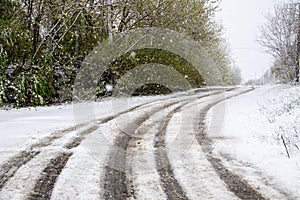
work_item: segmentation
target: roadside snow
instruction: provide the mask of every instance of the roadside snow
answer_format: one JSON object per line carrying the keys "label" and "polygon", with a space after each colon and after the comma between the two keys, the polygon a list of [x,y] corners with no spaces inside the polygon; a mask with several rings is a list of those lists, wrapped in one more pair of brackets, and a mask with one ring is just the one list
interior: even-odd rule
{"label": "roadside snow", "polygon": [[[219,104],[210,111],[207,117],[209,135],[215,142],[215,153],[219,155],[224,161],[226,166],[229,166],[234,171],[245,177],[256,187],[272,199],[280,199],[284,198],[295,199],[300,199],[300,191],[298,190],[300,183],[300,153],[299,149],[300,141],[300,87],[292,86],[277,85],[258,88],[254,91]],[[225,106],[225,114],[224,123],[215,123],[214,118],[222,112]],[[289,159],[281,136],[284,138],[291,158]]]}

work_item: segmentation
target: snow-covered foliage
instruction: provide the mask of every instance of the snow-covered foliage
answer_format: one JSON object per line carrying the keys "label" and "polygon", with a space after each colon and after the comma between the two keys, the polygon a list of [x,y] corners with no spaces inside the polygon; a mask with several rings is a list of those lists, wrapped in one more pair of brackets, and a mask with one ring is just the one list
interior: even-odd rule
{"label": "snow-covered foliage", "polygon": [[[223,43],[221,26],[215,21],[215,14],[218,9],[218,0],[200,1],[167,0],[157,1],[148,0],[112,1],[112,10],[108,11],[107,1],[70,1],[62,2],[57,0],[51,1],[47,0],[43,1],[32,0],[23,2],[8,0],[2,0],[0,4],[1,15],[0,20],[0,85],[1,89],[0,98],[0,105],[8,103],[18,106],[24,106],[41,105],[71,100],[74,83],[77,74],[85,58],[97,44],[106,40],[108,35],[122,33],[134,29],[149,27],[167,28],[188,35],[209,51],[219,71],[224,74],[223,81],[229,84],[235,84],[237,74],[230,68],[230,57]],[[113,84],[107,81],[99,84],[99,94],[107,96],[106,84]],[[110,77],[101,77],[104,79],[116,81],[114,75],[116,71],[107,72]],[[130,56],[134,58],[139,56],[134,52]],[[171,39],[170,43],[176,42]]]}
{"label": "snow-covered foliage", "polygon": [[284,139],[287,145],[289,151],[293,154],[300,154],[300,87],[284,86],[277,90],[279,95],[271,97],[266,98],[265,102],[260,104],[260,110],[274,128],[273,136],[278,141],[281,145]]}

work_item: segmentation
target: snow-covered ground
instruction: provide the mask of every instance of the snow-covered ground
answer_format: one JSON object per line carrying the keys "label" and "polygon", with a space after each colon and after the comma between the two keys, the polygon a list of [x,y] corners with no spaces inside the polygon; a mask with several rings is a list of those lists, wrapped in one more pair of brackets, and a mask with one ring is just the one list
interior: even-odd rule
{"label": "snow-covered ground", "polygon": [[[258,88],[254,91],[226,101],[215,106],[209,113],[207,118],[210,136],[215,142],[214,147],[216,152],[229,168],[250,180],[253,185],[272,199],[300,199],[300,193],[299,189],[300,181],[300,152],[299,148],[300,144],[300,86],[295,86],[277,85]],[[222,116],[225,107],[224,124],[222,119],[219,124],[213,119],[218,118],[214,115]],[[287,150],[291,157],[288,158]],[[286,143],[287,151],[285,147],[284,142]]]}
{"label": "snow-covered ground", "polygon": [[[82,121],[96,120],[87,127],[79,127],[76,131],[72,130],[67,134],[41,149],[41,153],[17,171],[14,177],[10,179],[0,193],[8,199],[16,197],[22,199],[25,194],[31,191],[43,167],[53,158],[64,152],[72,151],[73,155],[58,178],[52,194],[52,199],[70,198],[87,199],[99,199],[99,195],[103,193],[99,186],[103,184],[106,158],[113,143],[113,138],[117,137],[122,122],[127,123],[130,117],[135,118],[146,112],[147,108],[151,109],[162,106],[160,102],[155,102],[150,106],[149,104],[140,109],[135,110],[125,115],[119,115],[116,119],[104,124],[97,123],[97,121],[139,105],[159,99],[168,99],[173,96],[141,97],[125,99],[109,99],[93,104],[93,116],[85,115],[84,106],[78,108],[74,118],[74,106],[68,104],[57,106],[3,110],[0,109],[0,165],[12,156],[56,131],[69,128],[79,123],[76,119]],[[300,184],[300,134],[300,87],[294,86],[277,85],[261,87],[253,91],[218,104],[209,111],[207,118],[208,135],[214,140],[214,155],[222,160],[225,166],[250,182],[253,187],[271,199],[300,199],[298,188]],[[210,103],[209,97],[188,104],[171,118],[167,130],[166,145],[170,163],[174,167],[174,173],[180,184],[191,199],[197,199],[201,194],[212,199],[235,199],[235,195],[227,190],[226,186],[211,167],[201,147],[196,141],[193,134],[193,119],[198,112],[197,108]],[[167,115],[166,109],[162,109],[142,124],[137,131],[147,129],[145,137],[137,144],[129,146],[129,152],[128,156],[133,158],[132,175],[137,197],[143,199],[146,193],[150,197],[165,199],[163,190],[157,183],[160,177],[155,169],[155,152],[153,148],[154,134],[163,116]],[[91,132],[79,146],[73,149],[64,148],[72,139],[82,134]],[[134,147],[141,152],[149,149],[149,157],[137,156]],[[182,149],[187,149],[181,160],[173,156],[182,153]],[[29,177],[31,173],[37,176],[31,176],[31,185],[23,181]],[[177,132],[182,132],[182,137],[177,140],[173,139]],[[145,163],[150,163],[148,171],[141,167]],[[92,131],[87,131],[94,126],[97,127]],[[15,188],[20,196],[15,196]],[[183,101],[185,95],[178,98]],[[287,150],[282,142],[286,143]],[[147,178],[144,172],[148,172]],[[178,94],[174,97],[182,95]]]}

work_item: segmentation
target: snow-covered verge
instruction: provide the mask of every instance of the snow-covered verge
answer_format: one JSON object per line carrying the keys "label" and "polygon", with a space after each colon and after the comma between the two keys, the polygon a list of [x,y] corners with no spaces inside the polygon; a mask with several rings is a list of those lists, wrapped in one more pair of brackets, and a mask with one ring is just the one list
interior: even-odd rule
{"label": "snow-covered verge", "polygon": [[[300,144],[300,86],[275,85],[262,87],[248,93],[219,104],[212,109],[207,116],[209,136],[215,140],[215,151],[228,167],[238,174],[243,176],[250,181],[250,183],[272,199],[300,199],[300,193],[299,189],[300,181],[300,152],[299,148]],[[213,123],[216,115],[222,116],[225,110],[224,123],[219,124]]]}

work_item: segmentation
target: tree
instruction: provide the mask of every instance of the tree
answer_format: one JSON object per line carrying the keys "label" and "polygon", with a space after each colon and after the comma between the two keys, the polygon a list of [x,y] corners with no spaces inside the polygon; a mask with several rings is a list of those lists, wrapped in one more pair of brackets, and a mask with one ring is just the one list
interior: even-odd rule
{"label": "tree", "polygon": [[48,0],[25,0],[21,1],[3,0],[0,4],[1,13],[0,18],[0,55],[1,59],[0,82],[1,91],[0,98],[0,104],[8,102],[19,106],[38,105],[68,100],[71,100],[72,85],[81,62],[98,41],[102,40],[107,36],[107,31],[103,15],[103,5],[100,1],[84,0],[74,2],[68,0],[60,1],[56,0],[52,1]]}
{"label": "tree", "polygon": [[223,76],[223,83],[228,84],[232,84],[232,82],[224,75],[232,77],[234,73],[233,74],[231,63],[230,55],[227,44],[222,37],[222,26],[215,21],[215,14],[218,9],[218,1],[210,0],[150,0],[123,0],[121,1],[114,1],[114,13],[112,18],[115,29],[115,32],[121,32],[142,27],[158,27],[167,28],[181,32],[182,32],[190,36],[204,48],[205,48],[214,61],[216,66]]}
{"label": "tree", "polygon": [[211,44],[219,41],[219,34],[221,31],[221,27],[219,27],[215,21],[214,15],[217,10],[219,0],[118,0],[114,2],[114,6],[113,23],[116,31],[121,32],[142,27],[158,27],[167,28],[188,34],[195,40],[201,43],[201,45],[208,47]]}
{"label": "tree", "polygon": [[261,28],[261,35],[258,41],[274,58],[274,64],[272,70],[275,74],[277,78],[285,82],[290,82],[292,81],[299,82],[299,72],[300,34],[300,3],[296,3],[292,1],[288,1],[290,2],[279,4],[275,6],[273,15],[269,14],[266,18],[267,18],[267,22]]}
{"label": "tree", "polygon": [[[19,1],[11,0],[1,0],[0,5],[0,67],[0,104],[7,103],[12,103],[18,106],[38,105],[71,100],[74,81],[84,59],[98,43],[108,38],[110,33],[121,33],[133,29],[148,27],[155,27],[168,28],[189,35],[209,52],[216,64],[216,68],[221,72],[225,83],[232,84],[232,77],[235,73],[231,65],[230,56],[222,37],[222,28],[215,20],[215,14],[218,8],[218,0],[96,0],[80,0],[76,1],[66,0],[23,0]],[[178,58],[160,52],[159,56],[168,57],[170,63],[176,63]],[[151,52],[156,59],[159,52]],[[126,62],[121,71],[127,70]],[[187,74],[193,74],[191,69]],[[112,80],[113,76],[107,79]]]}

